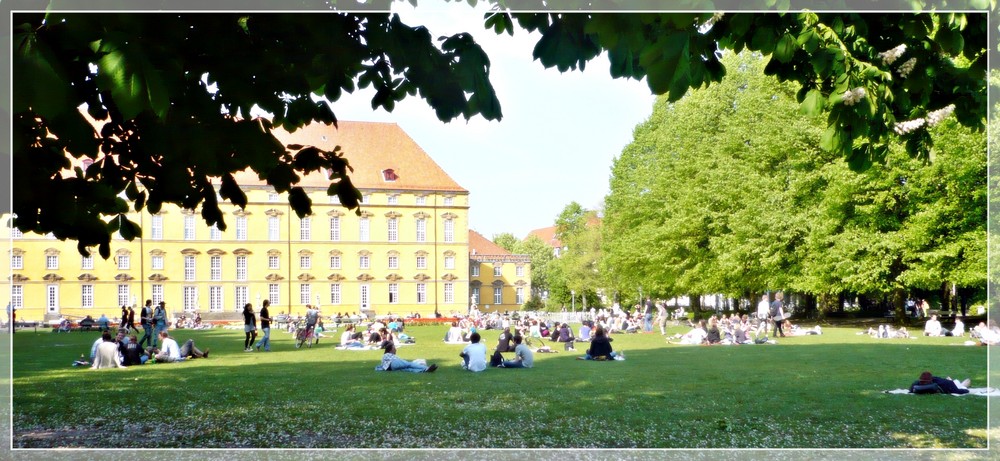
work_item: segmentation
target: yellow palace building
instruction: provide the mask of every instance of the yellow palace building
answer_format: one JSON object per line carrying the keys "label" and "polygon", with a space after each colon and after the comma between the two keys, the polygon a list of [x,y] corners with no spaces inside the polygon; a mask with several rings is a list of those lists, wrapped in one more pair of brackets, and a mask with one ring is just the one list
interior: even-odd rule
{"label": "yellow palace building", "polygon": [[[185,311],[230,318],[249,301],[257,307],[262,299],[270,299],[273,313],[303,314],[306,304],[320,305],[324,315],[351,313],[443,315],[467,312],[470,300],[469,195],[396,124],[341,121],[338,128],[317,123],[290,133],[275,131],[284,144],[312,145],[328,150],[341,146],[354,169],[352,180],[364,196],[360,216],[342,207],[336,198],[325,195],[329,182],[321,173],[305,176],[300,183],[313,201],[313,215],[299,220],[283,195],[279,195],[250,172],[235,175],[249,200],[245,211],[220,200],[227,227],[225,231],[207,227],[197,211],[164,205],[159,214],[134,213],[129,218],[141,225],[143,237],[130,241],[114,237],[108,261],[95,254],[85,259],[77,252],[75,242],[28,234],[3,226],[4,238],[9,238],[10,302],[21,320],[49,320],[60,317],[117,316],[123,304],[141,305],[144,300],[165,300],[171,317]],[[495,306],[501,309],[518,309],[513,291]]]}

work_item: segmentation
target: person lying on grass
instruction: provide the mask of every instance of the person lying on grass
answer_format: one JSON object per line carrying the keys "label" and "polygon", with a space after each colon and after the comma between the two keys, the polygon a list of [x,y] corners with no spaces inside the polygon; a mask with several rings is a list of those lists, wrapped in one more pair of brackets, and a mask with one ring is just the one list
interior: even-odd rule
{"label": "person lying on grass", "polygon": [[599,326],[595,329],[589,348],[583,357],[577,357],[578,360],[624,360],[624,354],[621,352],[614,352],[611,343],[612,339],[606,335],[603,327]]}
{"label": "person lying on grass", "polygon": [[167,331],[161,331],[159,335],[161,342],[161,349],[155,356],[156,362],[175,362],[182,361],[188,358],[208,358],[209,350],[207,349],[203,352],[196,348],[193,339],[188,339],[183,346],[179,347],[176,341],[170,337]]}
{"label": "person lying on grass", "polygon": [[384,352],[381,362],[375,367],[375,371],[396,371],[419,372],[434,372],[437,368],[437,364],[432,364],[428,366],[402,359],[396,356],[396,347],[394,343],[390,341],[385,341],[382,345]]}
{"label": "person lying on grass", "polygon": [[679,340],[676,344],[689,345],[695,345],[702,344],[705,340],[707,336],[704,320],[699,320],[696,326],[691,330],[683,335],[676,335],[668,339],[667,342],[671,344],[675,344],[674,341]]}
{"label": "person lying on grass", "polygon": [[910,388],[910,392],[918,394],[931,393],[962,394],[969,393],[968,387],[972,381],[968,378],[961,382],[950,377],[942,378],[934,376],[928,371],[924,371],[920,376],[918,380],[913,383]]}

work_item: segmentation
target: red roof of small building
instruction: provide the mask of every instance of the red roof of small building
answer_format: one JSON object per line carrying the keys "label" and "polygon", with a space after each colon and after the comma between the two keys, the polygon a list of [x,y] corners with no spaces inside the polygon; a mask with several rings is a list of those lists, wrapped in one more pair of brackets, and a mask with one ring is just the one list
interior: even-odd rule
{"label": "red roof of small building", "polygon": [[561,248],[562,246],[561,242],[555,237],[556,229],[555,225],[548,227],[532,230],[524,240],[526,240],[532,236],[536,236],[553,248]]}
{"label": "red roof of small building", "polygon": [[476,231],[469,229],[469,250],[470,254],[481,255],[510,255],[511,253],[487,239]]}

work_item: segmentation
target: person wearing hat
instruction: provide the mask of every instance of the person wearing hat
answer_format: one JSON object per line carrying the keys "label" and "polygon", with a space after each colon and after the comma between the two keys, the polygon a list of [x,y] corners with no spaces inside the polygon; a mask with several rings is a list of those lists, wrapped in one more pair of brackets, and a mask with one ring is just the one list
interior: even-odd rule
{"label": "person wearing hat", "polygon": [[951,377],[943,378],[934,376],[928,371],[924,371],[920,376],[918,380],[911,385],[910,390],[911,393],[932,393],[961,394],[965,394],[969,393],[968,387],[972,381],[968,378],[961,382],[953,379]]}
{"label": "person wearing hat", "polygon": [[428,366],[402,359],[396,356],[396,349],[395,344],[391,341],[386,341],[381,344],[384,351],[381,363],[374,369],[377,371],[397,371],[420,372],[426,372],[431,373],[437,369],[437,364],[432,364]]}

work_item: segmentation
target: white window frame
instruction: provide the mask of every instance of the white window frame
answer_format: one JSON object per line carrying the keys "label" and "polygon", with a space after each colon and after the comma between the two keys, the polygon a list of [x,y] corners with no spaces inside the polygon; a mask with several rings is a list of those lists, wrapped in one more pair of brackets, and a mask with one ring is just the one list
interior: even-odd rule
{"label": "white window frame", "polygon": [[342,266],[341,256],[337,255],[335,255],[330,257],[330,269],[336,270],[340,270]]}
{"label": "white window frame", "polygon": [[387,204],[390,205],[397,205],[398,203],[398,196],[396,195],[389,195],[387,198]]}
{"label": "white window frame", "polygon": [[521,305],[525,303],[524,296],[524,288],[522,287],[516,287],[515,292],[516,298],[515,302],[517,305]]}
{"label": "white window frame", "polygon": [[280,241],[280,222],[278,216],[268,216],[268,237],[269,241]]}
{"label": "white window frame", "polygon": [[426,204],[426,200],[427,196],[419,195],[415,197],[415,204],[418,206],[425,206]]}
{"label": "white window frame", "polygon": [[443,198],[443,206],[453,206],[454,204],[454,197],[448,196],[447,196]]}
{"label": "white window frame", "polygon": [[183,234],[184,240],[195,240],[196,236],[195,219],[195,215],[184,215],[183,224]]}
{"label": "white window frame", "polygon": [[183,286],[183,309],[186,311],[193,311],[198,309],[198,294],[196,286],[188,285]]}
{"label": "white window frame", "polygon": [[47,312],[52,313],[57,313],[59,310],[59,285],[55,284],[47,284],[46,287],[46,302]]}
{"label": "white window frame", "polygon": [[163,240],[163,219],[162,215],[154,214],[156,215],[151,215],[151,240]]}
{"label": "white window frame", "polygon": [[371,267],[371,263],[370,256],[368,255],[361,255],[359,258],[359,269],[366,270],[370,269]]}
{"label": "white window frame", "polygon": [[454,220],[450,219],[444,221],[444,243],[454,243],[454,231],[455,227],[454,224]]}
{"label": "white window frame", "polygon": [[130,270],[130,255],[117,255],[117,262],[118,270]]}
{"label": "white window frame", "polygon": [[471,299],[475,301],[474,302],[478,303],[481,298],[480,295],[480,287],[472,287],[471,290]]}
{"label": "white window frame", "polygon": [[443,302],[447,304],[454,303],[454,282],[444,282],[443,286],[444,292],[444,300]]}
{"label": "white window frame", "polygon": [[494,304],[502,304],[502,293],[503,287],[500,287],[494,286]]}
{"label": "white window frame", "polygon": [[470,263],[470,273],[472,277],[476,277],[480,276],[480,263],[478,262],[474,262]]}
{"label": "white window frame", "polygon": [[83,256],[81,259],[81,270],[94,270],[94,260],[93,255],[89,256]]}
{"label": "white window frame", "polygon": [[388,218],[387,223],[387,240],[390,242],[398,242],[398,218],[392,217],[394,218]]}
{"label": "white window frame", "polygon": [[164,293],[162,284],[151,284],[151,299],[154,306],[158,305],[162,301],[164,300]]}
{"label": "white window frame", "polygon": [[364,242],[370,241],[370,219],[366,217],[361,217],[359,220],[359,241]]}
{"label": "white window frame", "polygon": [[222,267],[221,256],[217,255],[210,255],[210,281],[222,281]]}
{"label": "white window frame", "polygon": [[164,270],[164,261],[165,259],[163,255],[152,255],[151,258],[151,270]]}
{"label": "white window frame", "polygon": [[274,192],[268,192],[268,202],[278,202],[280,197],[278,193]]}
{"label": "white window frame", "polygon": [[330,219],[330,235],[329,240],[333,242],[340,241],[341,237],[340,226],[340,216],[331,216]]}
{"label": "white window frame", "polygon": [[427,302],[426,287],[426,283],[421,282],[416,284],[416,304],[426,304]]}
{"label": "white window frame", "polygon": [[241,312],[245,304],[249,302],[249,291],[248,286],[244,285],[236,285],[234,288],[234,292],[235,310]]}
{"label": "white window frame", "polygon": [[221,240],[222,238],[222,234],[221,230],[217,227],[217,224],[213,224],[210,228],[210,240],[217,241]]}
{"label": "white window frame", "polygon": [[371,285],[366,283],[359,285],[359,305],[360,309],[369,309],[371,305]]}
{"label": "white window frame", "polygon": [[23,255],[11,255],[11,259],[10,266],[12,270],[23,270]]}
{"label": "white window frame", "polygon": [[455,269],[455,262],[456,258],[453,256],[445,256],[444,259],[444,268],[447,269],[451,270]]}
{"label": "white window frame", "polygon": [[247,256],[243,255],[236,255],[236,281],[246,281],[248,277],[247,262]]}
{"label": "white window frame", "polygon": [[280,257],[276,255],[269,255],[268,258],[268,269],[271,270],[276,270],[280,268]]}
{"label": "white window frame", "polygon": [[524,277],[525,272],[524,268],[525,269],[524,265],[516,265],[515,268],[515,273],[516,277]]}
{"label": "white window frame", "polygon": [[235,221],[236,229],[236,240],[240,241],[244,241],[248,239],[248,220],[246,216],[237,216]]}
{"label": "white window frame", "polygon": [[494,277],[502,277],[503,263],[494,263],[493,268],[493,273]]}
{"label": "white window frame", "polygon": [[19,309],[23,308],[23,285],[11,285],[11,299],[10,304],[13,309]]}
{"label": "white window frame", "polygon": [[388,302],[390,304],[399,304],[399,283],[388,283],[388,297],[389,295]]}
{"label": "white window frame", "polygon": [[303,305],[310,304],[311,292],[311,284],[307,283],[300,283],[300,300],[299,304]]}
{"label": "white window frame", "polygon": [[191,255],[184,255],[184,281],[196,281],[196,261],[195,256]]}
{"label": "white window frame", "polygon": [[220,285],[209,285],[209,308],[210,312],[222,312],[224,309],[224,298],[223,287]]}
{"label": "white window frame", "polygon": [[330,303],[335,305],[339,305],[342,301],[341,292],[341,283],[330,283]]}
{"label": "white window frame", "polygon": [[94,308],[94,285],[90,284],[81,285],[81,308]]}
{"label": "white window frame", "polygon": [[416,242],[426,242],[427,235],[426,230],[426,218],[418,218],[415,223],[416,232],[415,236]]}
{"label": "white window frame", "polygon": [[46,270],[57,270],[59,265],[59,255],[46,255]]}
{"label": "white window frame", "polygon": [[272,305],[277,304],[280,300],[280,284],[274,283],[270,283],[272,284],[268,284],[268,299]]}
{"label": "white window frame", "polygon": [[416,259],[416,269],[421,270],[427,269],[427,257],[425,256],[417,256]]}
{"label": "white window frame", "polygon": [[311,241],[311,217],[305,217],[300,219],[300,235],[299,237],[301,241]]}
{"label": "white window frame", "polygon": [[390,255],[389,257],[388,255],[388,269],[392,270],[396,270],[399,269],[399,257],[394,255]]}
{"label": "white window frame", "polygon": [[131,293],[130,284],[119,284],[117,287],[117,307],[130,304]]}
{"label": "white window frame", "polygon": [[307,255],[301,255],[300,258],[300,269],[307,270],[311,269],[311,256]]}

